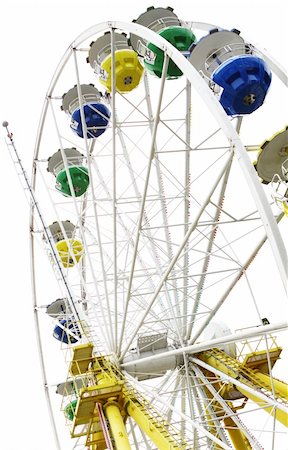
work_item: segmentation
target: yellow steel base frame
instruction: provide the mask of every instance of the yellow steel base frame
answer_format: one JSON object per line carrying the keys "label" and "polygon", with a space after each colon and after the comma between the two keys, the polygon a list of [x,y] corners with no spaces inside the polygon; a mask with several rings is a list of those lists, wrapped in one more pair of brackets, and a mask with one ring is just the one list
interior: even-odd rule
{"label": "yellow steel base frame", "polygon": [[[159,450],[185,450],[194,448],[183,440],[180,436],[137,391],[133,389],[111,363],[107,357],[93,357],[93,347],[91,343],[74,347],[74,352],[68,375],[69,383],[71,383],[71,376],[75,381],[74,385],[78,387],[81,380],[83,388],[76,388],[72,398],[77,398],[77,404],[71,429],[71,437],[86,437],[85,445],[92,450],[101,450],[112,448],[110,438],[113,442],[113,448],[117,450],[131,450],[125,424],[129,415],[153,442]],[[266,352],[255,352],[247,356],[242,363],[217,348],[198,354],[198,358],[207,363],[211,368],[210,376],[215,376],[215,380],[220,384],[217,390],[228,403],[233,410],[233,398],[236,388],[239,397],[248,398],[257,403],[266,411],[271,412],[273,407],[254,394],[244,388],[254,386],[266,393],[272,393],[283,403],[288,404],[288,391],[287,384],[281,381],[270,378],[267,374],[268,368]],[[225,416],[220,404],[210,396],[210,402],[218,419],[222,420],[225,427],[236,450],[251,449],[249,442],[232,418]],[[213,368],[217,369],[233,378],[241,381],[243,387],[223,384],[217,375],[213,375]],[[287,426],[288,422],[287,415],[280,409],[275,411],[275,418]],[[275,363],[281,352],[280,348],[270,350],[270,365]],[[97,408],[100,404],[104,414],[107,427],[102,428]],[[111,436],[107,439],[107,432]]]}
{"label": "yellow steel base frame", "polygon": [[104,412],[109,431],[110,437],[113,442],[113,448],[117,450],[131,450],[125,424],[129,415],[154,443],[160,450],[185,450],[191,448],[171,426],[152,407],[140,394],[125,382],[121,374],[111,364],[106,357],[93,357],[93,344],[87,344],[74,347],[74,354],[70,366],[68,377],[71,384],[71,376],[75,381],[74,385],[78,386],[77,379],[82,381],[82,388],[78,389],[73,395],[77,397],[77,404],[71,429],[71,438],[86,437],[85,445],[92,450],[103,450],[109,447],[105,439],[105,434],[102,429],[97,408],[99,403]]}

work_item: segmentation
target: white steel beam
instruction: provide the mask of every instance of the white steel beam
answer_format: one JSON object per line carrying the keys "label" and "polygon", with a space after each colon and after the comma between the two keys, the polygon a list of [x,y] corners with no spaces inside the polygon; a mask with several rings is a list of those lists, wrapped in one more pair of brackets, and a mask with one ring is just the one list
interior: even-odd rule
{"label": "white steel beam", "polygon": [[[157,353],[157,355],[146,357],[145,360],[146,365],[153,361],[159,361],[163,358],[167,358],[167,355],[172,356],[183,355],[184,353],[192,355],[213,348],[217,347],[221,345],[235,342],[282,331],[287,330],[288,328],[288,323],[286,322],[279,323],[261,326],[252,327],[245,330],[230,334],[223,337],[179,348],[161,353]],[[139,363],[143,364],[144,358],[136,360],[129,362],[122,362],[121,367],[126,369],[130,366]]]}

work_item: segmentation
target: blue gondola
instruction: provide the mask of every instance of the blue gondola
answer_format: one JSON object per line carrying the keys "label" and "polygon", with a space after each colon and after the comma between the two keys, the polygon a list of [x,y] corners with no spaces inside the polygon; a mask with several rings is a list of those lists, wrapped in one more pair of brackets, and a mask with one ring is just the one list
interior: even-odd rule
{"label": "blue gondola", "polygon": [[[83,111],[85,116],[85,120],[87,129],[87,138],[94,138],[98,137],[105,132],[109,122],[110,115],[111,115],[110,111],[106,105],[99,103],[88,103],[83,106]],[[71,117],[71,122],[70,127],[79,137],[84,138],[83,129],[81,117],[81,109],[79,106],[73,113]]]}
{"label": "blue gondola", "polygon": [[250,114],[260,107],[263,103],[271,82],[271,72],[266,63],[260,57],[249,55],[242,55],[233,57],[222,64],[216,69],[212,75],[212,80],[223,88],[220,98],[220,102],[224,109],[228,115],[233,115]]}
{"label": "blue gondola", "polygon": [[73,344],[77,342],[81,339],[81,334],[79,329],[75,321],[63,319],[64,320],[60,320],[60,325],[56,325],[53,332],[53,337],[54,337],[61,342],[65,343],[66,344]]}

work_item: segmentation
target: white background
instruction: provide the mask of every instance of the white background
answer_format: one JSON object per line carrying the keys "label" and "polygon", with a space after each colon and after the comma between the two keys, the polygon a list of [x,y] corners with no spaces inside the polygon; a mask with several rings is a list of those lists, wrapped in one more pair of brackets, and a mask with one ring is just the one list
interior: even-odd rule
{"label": "white background", "polygon": [[[0,427],[1,431],[1,448],[7,450],[23,449],[32,450],[54,450],[54,442],[50,427],[41,380],[34,328],[31,295],[28,238],[28,207],[4,143],[4,128],[0,142],[1,180],[2,203],[0,224],[1,228],[1,343],[0,378],[1,402]],[[0,121],[8,120],[19,152],[29,174],[39,118],[46,91],[54,71],[63,53],[74,38],[91,25],[112,19],[129,22],[138,17],[151,4],[151,0],[125,1],[55,0],[20,1],[2,3],[0,14],[1,60],[0,79]],[[228,0],[214,0],[165,2],[157,1],[154,6],[173,7],[175,12],[181,19],[211,23],[227,29],[238,28],[244,36],[265,48],[284,65],[287,65],[287,7],[284,0],[243,0],[239,2]]]}

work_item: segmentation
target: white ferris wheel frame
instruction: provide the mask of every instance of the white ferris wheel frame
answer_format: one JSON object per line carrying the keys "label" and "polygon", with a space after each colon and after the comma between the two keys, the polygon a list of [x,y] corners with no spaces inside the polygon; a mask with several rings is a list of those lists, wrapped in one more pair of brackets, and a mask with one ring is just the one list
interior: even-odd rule
{"label": "white ferris wheel frame", "polygon": [[[72,42],[62,58],[54,74],[46,95],[38,130],[33,160],[37,159],[41,142],[43,129],[50,98],[57,82],[67,62],[73,53],[73,49],[77,48],[84,41],[93,35],[108,30],[119,30],[135,34],[154,44],[166,53],[186,76],[190,83],[199,93],[221,128],[234,151],[258,210],[280,274],[285,289],[287,284],[287,258],[285,250],[285,246],[276,222],[255,170],[250,160],[238,134],[219,102],[197,70],[192,65],[175,47],[158,34],[143,26],[133,23],[127,23],[120,21],[108,21],[93,26],[82,33]],[[34,298],[34,314],[36,325],[38,345],[44,385],[47,403],[54,433],[57,450],[61,449],[47,382],[46,372],[39,325],[36,296],[36,285],[34,265],[34,250],[33,233],[31,233],[31,262],[32,284],[32,294]],[[287,327],[286,322],[268,327],[258,327],[253,330],[225,337],[220,342],[234,342],[238,339],[246,338],[273,331],[279,331]],[[282,67],[265,51],[257,47],[257,51],[261,54],[277,77],[287,86],[288,82],[287,75]],[[185,22],[195,29],[206,31],[216,27],[215,25],[198,22]],[[32,173],[32,186],[35,190],[36,180],[36,169],[34,165]],[[218,343],[219,339],[208,342],[206,347],[200,345],[198,351]],[[34,206],[32,202],[30,229],[33,230],[33,219]],[[116,125],[112,123],[114,134]]]}

